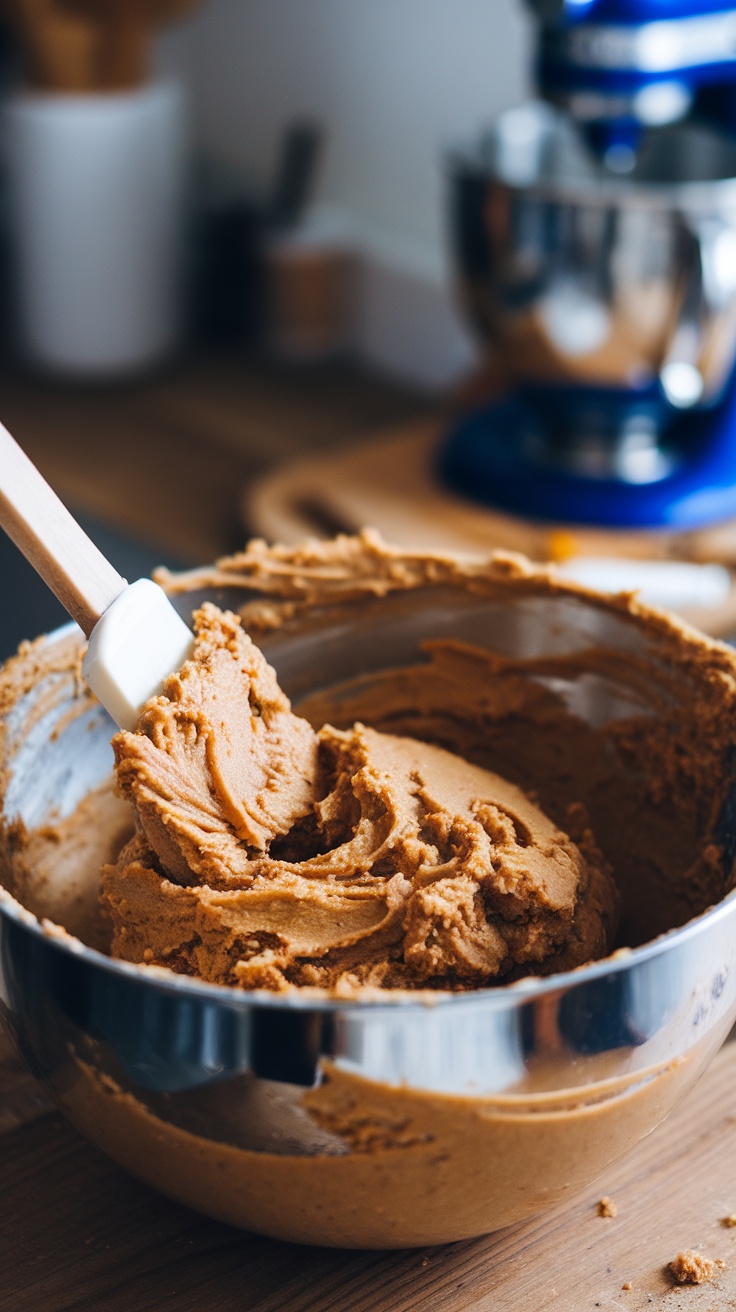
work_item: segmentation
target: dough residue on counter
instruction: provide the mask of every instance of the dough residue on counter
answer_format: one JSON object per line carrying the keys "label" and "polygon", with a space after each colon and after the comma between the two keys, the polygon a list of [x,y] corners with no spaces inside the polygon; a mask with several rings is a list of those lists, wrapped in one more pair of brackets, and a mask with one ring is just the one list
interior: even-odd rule
{"label": "dough residue on counter", "polygon": [[687,1249],[680,1252],[669,1264],[668,1268],[675,1281],[680,1284],[699,1284],[711,1282],[714,1278],[717,1262],[691,1249]]}
{"label": "dough residue on counter", "polygon": [[317,731],[292,710],[271,669],[236,617],[208,603],[195,615],[196,641],[193,657],[145,707],[136,732],[115,735],[117,787],[132,804],[141,830],[102,873],[103,907],[113,922],[113,954],[131,961],[162,965],[216,982],[277,990],[296,985],[347,991],[357,987],[458,989],[573,967],[605,954],[612,944],[619,904],[610,871],[583,824],[577,845],[513,783],[436,745],[354,724],[342,731],[327,724]]}

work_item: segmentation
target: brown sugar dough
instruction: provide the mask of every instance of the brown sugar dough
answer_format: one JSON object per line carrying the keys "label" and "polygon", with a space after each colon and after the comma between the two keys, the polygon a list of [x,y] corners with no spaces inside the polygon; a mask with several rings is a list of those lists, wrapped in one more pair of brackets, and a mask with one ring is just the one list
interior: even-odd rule
{"label": "brown sugar dough", "polygon": [[145,708],[136,733],[119,733],[114,740],[119,789],[133,804],[142,830],[103,871],[103,905],[114,926],[112,953],[131,961],[155,963],[221,983],[276,989],[307,985],[347,991],[354,987],[457,988],[574,967],[609,951],[616,923],[617,897],[608,869],[587,834],[583,851],[512,783],[439,747],[356,724],[342,731],[326,725],[318,732],[292,711],[268,664],[235,617],[209,604],[196,614],[195,655]]}

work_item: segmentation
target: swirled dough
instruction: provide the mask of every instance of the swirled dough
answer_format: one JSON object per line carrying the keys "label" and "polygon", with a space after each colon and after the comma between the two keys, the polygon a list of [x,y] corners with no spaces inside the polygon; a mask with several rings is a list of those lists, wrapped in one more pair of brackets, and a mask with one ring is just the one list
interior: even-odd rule
{"label": "swirled dough", "polygon": [[197,612],[195,655],[145,708],[136,732],[119,733],[114,740],[118,787],[135,809],[140,831],[103,874],[103,904],[114,925],[113,954],[131,961],[155,963],[221,983],[273,989],[310,985],[345,992],[364,987],[463,989],[505,979],[569,968],[608,952],[615,928],[618,898],[606,864],[583,825],[578,846],[517,787],[490,771],[431,743],[375,731],[361,722],[341,731],[327,724],[317,732],[292,710],[271,669],[236,617],[209,604]]}

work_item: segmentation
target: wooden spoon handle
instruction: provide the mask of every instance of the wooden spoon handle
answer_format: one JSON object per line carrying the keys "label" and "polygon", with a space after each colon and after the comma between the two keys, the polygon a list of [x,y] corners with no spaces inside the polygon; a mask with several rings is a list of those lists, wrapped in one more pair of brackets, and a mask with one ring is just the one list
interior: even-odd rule
{"label": "wooden spoon handle", "polygon": [[88,637],[101,615],[128,585],[90,539],[5,428],[0,424],[0,524]]}

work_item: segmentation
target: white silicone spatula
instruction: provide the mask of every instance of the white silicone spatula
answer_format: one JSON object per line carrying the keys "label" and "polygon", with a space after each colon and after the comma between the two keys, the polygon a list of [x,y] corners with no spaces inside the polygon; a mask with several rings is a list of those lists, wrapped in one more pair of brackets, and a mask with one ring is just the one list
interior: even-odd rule
{"label": "white silicone spatula", "polygon": [[194,637],[159,586],[146,578],[129,585],[96,547],[5,428],[0,424],[0,524],[90,640],[83,666],[84,678],[120,728],[132,728],[145,701],[158,692],[165,677],[179,668],[191,652]]}

